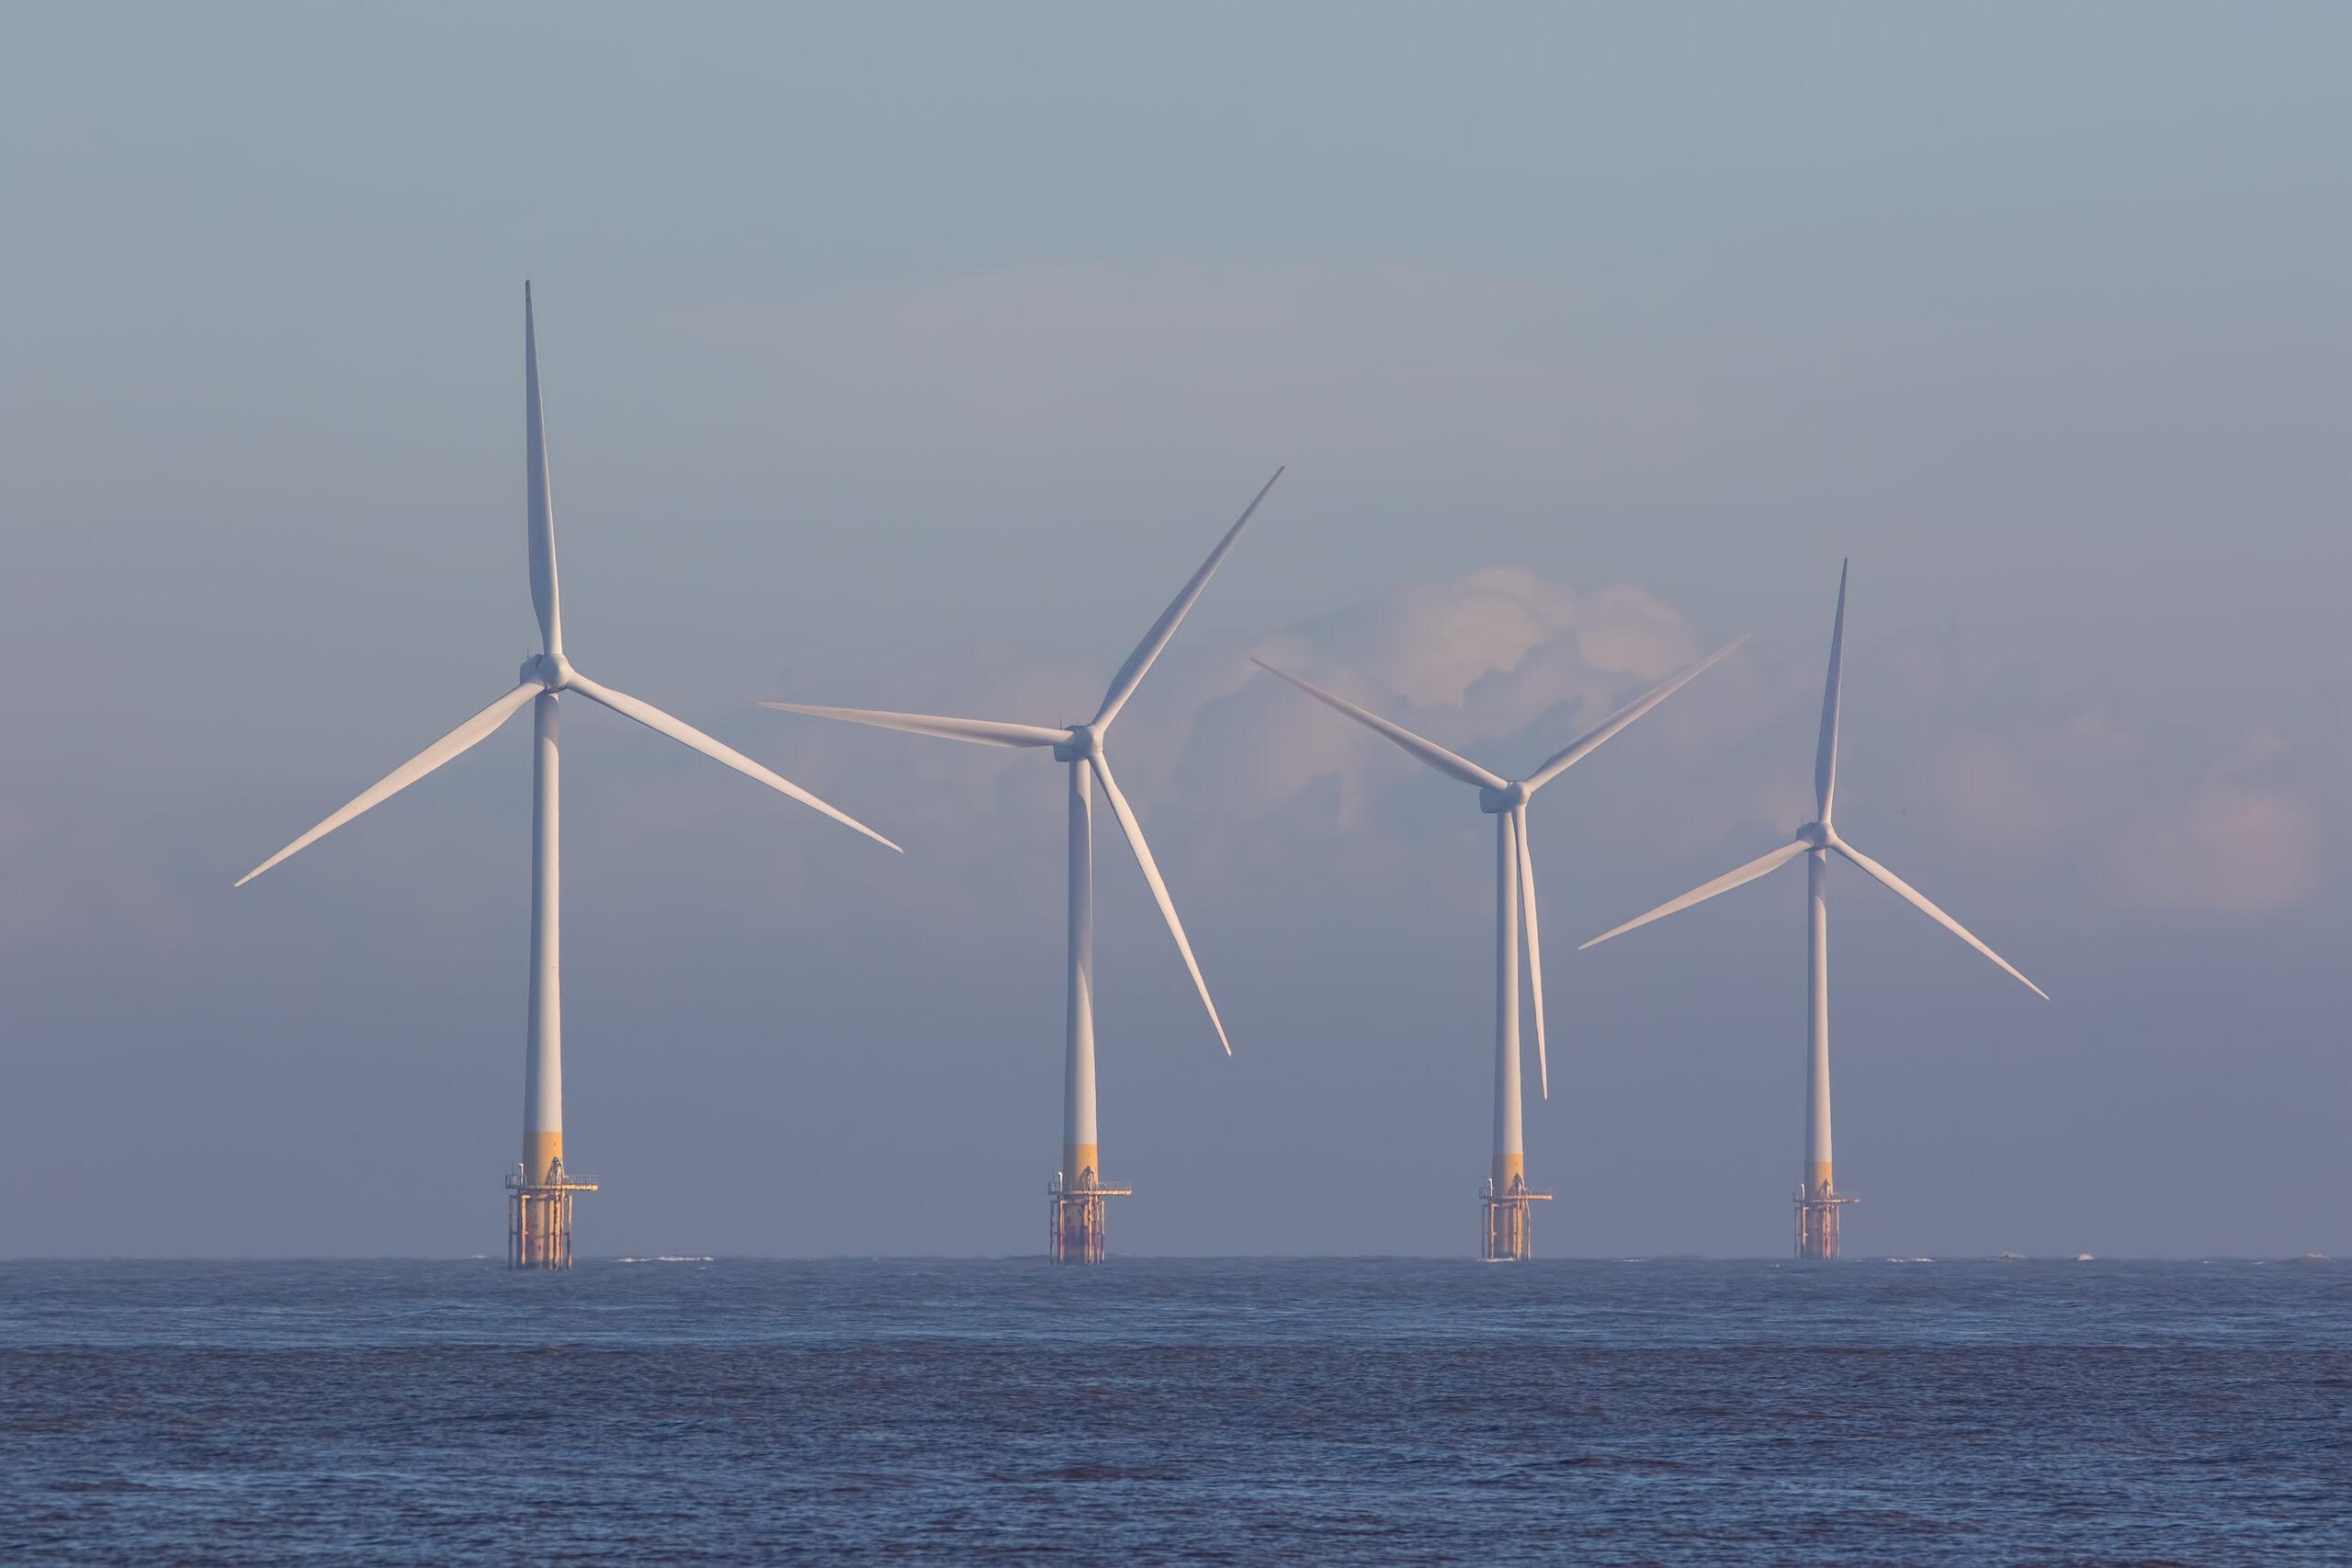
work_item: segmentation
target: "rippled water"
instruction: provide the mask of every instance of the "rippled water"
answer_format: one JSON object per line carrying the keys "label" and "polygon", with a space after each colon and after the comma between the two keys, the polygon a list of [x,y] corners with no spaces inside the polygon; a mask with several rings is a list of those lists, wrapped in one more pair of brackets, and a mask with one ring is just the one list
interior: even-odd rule
{"label": "rippled water", "polygon": [[589,1262],[569,1276],[518,1276],[484,1262],[0,1263],[0,1560],[350,1562],[1013,1559],[1267,1562],[2352,1562],[2352,1267],[2337,1264],[1542,1262],[1504,1268],[1428,1259],[1129,1261],[1059,1272],[1035,1261]]}

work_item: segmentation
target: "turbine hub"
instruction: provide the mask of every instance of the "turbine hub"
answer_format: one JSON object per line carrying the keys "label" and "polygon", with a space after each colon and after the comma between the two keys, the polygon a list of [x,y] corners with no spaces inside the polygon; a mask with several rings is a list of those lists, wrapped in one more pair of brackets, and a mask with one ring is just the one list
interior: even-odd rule
{"label": "turbine hub", "polygon": [[1481,810],[1488,814],[1501,815],[1516,809],[1530,798],[1530,792],[1523,781],[1515,781],[1500,791],[1487,786],[1481,786],[1479,794]]}
{"label": "turbine hub", "polygon": [[1092,759],[1101,754],[1101,738],[1091,724],[1081,724],[1070,727],[1068,739],[1055,744],[1053,753],[1057,761],[1067,762]]}
{"label": "turbine hub", "polygon": [[551,693],[561,691],[570,683],[573,671],[569,660],[561,654],[548,655],[543,653],[527,657],[520,668],[520,681],[525,683],[537,682]]}
{"label": "turbine hub", "polygon": [[1816,849],[1828,848],[1832,835],[1827,823],[1816,821],[1804,824],[1796,830],[1795,839]]}

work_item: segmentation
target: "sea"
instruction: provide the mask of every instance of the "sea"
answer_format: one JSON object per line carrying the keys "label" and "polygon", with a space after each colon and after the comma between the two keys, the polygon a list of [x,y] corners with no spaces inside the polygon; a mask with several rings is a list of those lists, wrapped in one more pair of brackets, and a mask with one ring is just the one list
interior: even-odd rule
{"label": "sea", "polygon": [[1097,1269],[1055,1269],[1041,1260],[763,1260],[720,1258],[588,1259],[568,1274],[511,1274],[497,1261],[0,1261],[0,1562],[124,1563],[1302,1562],[1306,1563],[2352,1563],[2352,1265],[2324,1260],[1853,1259],[1828,1266],[1756,1260],[1117,1259]]}

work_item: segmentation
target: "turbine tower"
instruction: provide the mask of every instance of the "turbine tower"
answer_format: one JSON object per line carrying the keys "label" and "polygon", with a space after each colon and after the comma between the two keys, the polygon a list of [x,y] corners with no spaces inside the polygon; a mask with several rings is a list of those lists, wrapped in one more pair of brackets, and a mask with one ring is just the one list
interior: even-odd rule
{"label": "turbine tower", "polygon": [[1809,917],[1808,1061],[1804,1166],[1796,1194],[1796,1257],[1831,1260],[1839,1255],[1839,1209],[1857,1199],[1838,1194],[1833,1179],[1829,1063],[1826,885],[1827,856],[1833,852],[1901,897],[2043,998],[2048,995],[1922,894],[1842,839],[1831,824],[1838,738],[1847,571],[1842,564],[1816,754],[1816,819],[1797,829],[1793,840],[1581,945],[1581,951],[1764,875],[1802,854],[1808,859]]}
{"label": "turbine tower", "polygon": [[574,692],[801,802],[895,851],[899,847],[836,808],[697,729],[643,701],[591,680],[574,669],[564,654],[552,513],[530,290],[526,282],[526,535],[531,596],[542,637],[542,650],[523,662],[518,684],[236,881],[239,887],[473,747],[528,704],[534,711],[534,757],[532,887],[522,1160],[509,1175],[509,1264],[518,1268],[569,1268],[571,1261],[572,1194],[597,1190],[594,1179],[566,1171],[561,1110],[558,694]]}
{"label": "turbine tower", "polygon": [[1136,817],[1111,771],[1102,745],[1109,728],[1185,617],[1283,471],[1279,467],[1115,673],[1097,714],[1080,724],[1051,727],[765,701],[764,707],[980,745],[1044,749],[1068,766],[1068,979],[1062,1168],[1049,1187],[1049,1255],[1056,1263],[1097,1264],[1106,1258],[1105,1199],[1133,1192],[1102,1181],[1097,1122],[1092,957],[1092,785],[1098,782],[1125,837],[1227,1056],[1232,1051],[1201,970]]}
{"label": "turbine tower", "polygon": [[1519,962],[1522,918],[1543,1095],[1548,1100],[1548,1067],[1544,1013],[1542,963],[1533,868],[1528,832],[1528,803],[1537,791],[1728,653],[1744,637],[1708,655],[1620,709],[1521,780],[1507,780],[1434,743],[1260,660],[1261,668],[1381,735],[1442,774],[1477,788],[1480,810],[1497,818],[1495,1073],[1491,1174],[1482,1190],[1482,1258],[1488,1262],[1532,1258],[1532,1202],[1553,1195],[1531,1190],[1526,1181],[1521,1118]]}

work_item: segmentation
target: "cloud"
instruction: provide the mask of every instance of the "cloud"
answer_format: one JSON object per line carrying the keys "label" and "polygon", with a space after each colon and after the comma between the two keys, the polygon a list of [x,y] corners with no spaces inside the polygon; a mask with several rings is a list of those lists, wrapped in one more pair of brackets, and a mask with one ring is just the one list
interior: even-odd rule
{"label": "cloud", "polygon": [[[2131,905],[2155,910],[2210,910],[2245,916],[2297,907],[2322,889],[2327,869],[2318,792],[2329,786],[2313,765],[2313,754],[2276,731],[2251,736],[2240,750],[2184,795],[2134,808],[2126,815],[2109,844],[2110,885]],[[2333,797],[2342,799],[2342,781],[2335,782]]]}
{"label": "cloud", "polygon": [[2331,877],[2326,817],[2352,778],[2342,750],[2275,729],[2205,730],[2127,711],[2114,699],[2095,694],[2052,696],[1965,681],[1951,660],[1928,656],[1920,637],[1887,662],[1904,694],[1905,731],[1871,739],[1911,752],[1897,773],[1924,797],[1938,826],[1985,863],[2052,865],[2081,886],[2053,892],[2107,908],[2252,916],[2301,905],[2318,895]]}
{"label": "cloud", "polygon": [[[2048,691],[2029,672],[1970,678],[1948,637],[1909,634],[1851,650],[1840,819],[1888,852],[1939,858],[1981,875],[2034,874],[2041,900],[2098,911],[2191,911],[2238,919],[2296,907],[2317,897],[2335,877],[2335,806],[2352,793],[2352,748],[2272,729],[2241,732],[2135,714],[2104,693]],[[1702,640],[1685,615],[1637,587],[1617,584],[1589,592],[1513,566],[1421,586],[1258,644],[1260,655],[1508,774],[1521,772],[1630,694],[1699,654]],[[1737,656],[1642,721],[1644,761],[1581,782],[1589,806],[1638,821],[1661,855],[1768,838],[1810,815],[1810,755],[1818,706],[1817,651]],[[1374,734],[1305,709],[1297,694],[1260,682],[1206,705],[1193,726],[1183,758],[1182,792],[1237,819],[1265,818],[1322,785],[1331,832],[1363,831],[1379,791],[1419,770]]]}
{"label": "cloud", "polygon": [[[1677,606],[1634,584],[1581,587],[1518,565],[1496,565],[1398,592],[1251,641],[1177,639],[1112,742],[1123,778],[1175,884],[1246,895],[1254,879],[1288,862],[1328,874],[1327,839],[1351,843],[1350,877],[1432,878],[1469,804],[1393,745],[1256,670],[1254,655],[1509,775],[1524,773],[1630,696],[1702,653],[1709,640]],[[2351,750],[2278,732],[2238,734],[2137,715],[2104,693],[2050,690],[2028,672],[1973,676],[1960,665],[1951,635],[1909,632],[1850,648],[1839,821],[1866,848],[1975,903],[1954,876],[2031,883],[2038,902],[2099,912],[2199,912],[2240,919],[2317,897],[2332,878],[2331,812],[2352,783]],[[1750,649],[1720,664],[1580,768],[1548,830],[1582,834],[1588,872],[1645,886],[1664,861],[1764,845],[1811,816],[1811,751],[1819,705],[1819,649]],[[923,853],[985,881],[1008,841],[1045,842],[1058,805],[1059,783],[1030,757],[788,720],[792,776],[860,807]],[[1050,723],[1082,717],[1098,700],[1103,671],[994,643],[817,699]],[[960,888],[978,911],[998,894]]]}
{"label": "cloud", "polygon": [[[1622,586],[1587,594],[1521,566],[1485,568],[1449,581],[1423,584],[1252,645],[1250,653],[1451,748],[1481,752],[1474,759],[1503,774],[1529,771],[1544,754],[1496,743],[1517,739],[1537,721],[1554,717],[1552,750],[1602,715],[1634,685],[1650,683],[1696,656],[1701,642],[1686,616],[1641,590]],[[1220,694],[1195,717],[1180,762],[1183,785],[1243,819],[1265,817],[1314,785],[1329,784],[1335,821],[1352,826],[1379,782],[1419,773],[1420,765],[1364,728],[1314,707],[1303,694],[1261,679]]]}

